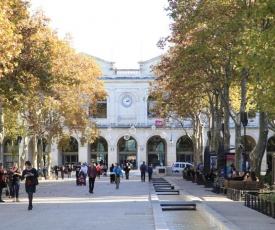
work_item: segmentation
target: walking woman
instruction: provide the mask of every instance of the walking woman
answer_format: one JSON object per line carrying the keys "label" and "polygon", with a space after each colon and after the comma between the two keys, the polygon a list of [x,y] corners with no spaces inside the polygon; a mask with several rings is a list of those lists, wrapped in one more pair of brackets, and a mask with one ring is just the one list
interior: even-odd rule
{"label": "walking woman", "polygon": [[32,204],[33,196],[33,192],[34,194],[36,190],[36,186],[33,179],[34,179],[34,177],[38,178],[38,173],[36,169],[34,168],[32,168],[31,163],[30,161],[26,161],[25,164],[25,170],[23,170],[22,176],[22,180],[26,179],[25,183],[25,187],[26,191],[28,194],[29,203],[28,210],[32,210],[33,206]]}
{"label": "walking woman", "polygon": [[22,176],[21,170],[18,165],[18,163],[16,160],[13,164],[13,168],[12,168],[11,172],[13,172],[13,183],[12,181],[13,191],[14,195],[13,202],[19,202],[19,192],[20,184],[20,180],[21,174]]}

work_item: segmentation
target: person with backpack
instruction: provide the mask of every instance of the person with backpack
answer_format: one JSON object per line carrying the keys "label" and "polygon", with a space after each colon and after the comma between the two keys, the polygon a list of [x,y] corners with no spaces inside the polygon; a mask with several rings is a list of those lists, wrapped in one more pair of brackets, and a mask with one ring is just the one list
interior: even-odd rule
{"label": "person with backpack", "polygon": [[152,164],[150,164],[147,171],[148,172],[149,182],[150,182],[152,178],[153,170]]}
{"label": "person with backpack", "polygon": [[87,172],[89,179],[89,193],[93,193],[94,186],[96,175],[97,177],[97,170],[93,162],[90,162],[90,165]]}
{"label": "person with backpack", "polygon": [[119,189],[120,177],[120,175],[123,179],[123,175],[120,165],[119,167],[119,163],[116,163],[116,165],[113,170],[113,171],[115,174],[115,179],[116,189]]}
{"label": "person with backpack", "polygon": [[141,173],[141,182],[145,182],[145,176],[147,169],[146,164],[145,166],[145,162],[144,161],[142,165],[141,163],[140,169]]}

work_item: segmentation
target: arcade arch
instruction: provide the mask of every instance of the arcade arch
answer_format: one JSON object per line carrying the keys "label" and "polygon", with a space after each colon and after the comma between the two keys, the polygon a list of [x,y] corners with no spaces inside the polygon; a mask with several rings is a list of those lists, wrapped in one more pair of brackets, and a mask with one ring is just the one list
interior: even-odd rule
{"label": "arcade arch", "polygon": [[191,139],[191,138],[186,135],[184,135],[179,138],[176,144],[176,161],[179,162],[188,162],[192,163],[193,161],[193,143]]}
{"label": "arcade arch", "polygon": [[[247,155],[250,154],[251,151],[255,148],[256,144],[256,142],[254,138],[248,135],[244,136],[242,136],[241,139],[241,143],[243,146],[244,148],[245,146],[245,151]],[[243,139],[246,138],[246,140]]]}
{"label": "arcade arch", "polygon": [[60,142],[59,143],[60,148],[61,146],[62,153],[61,151],[62,159],[62,164],[65,165],[72,164],[70,165],[76,166],[79,160],[78,159],[78,142],[74,137],[70,136],[67,140],[67,138],[62,140],[62,138],[60,141],[64,141],[65,143],[64,145],[60,146]]}
{"label": "arcade arch", "polygon": [[147,160],[148,164],[152,164],[154,166],[152,167],[160,166],[164,166],[167,164],[166,153],[166,142],[159,136],[154,136],[150,138],[147,143]]}
{"label": "arcade arch", "polygon": [[108,144],[105,138],[101,137],[99,137],[91,144],[91,148],[90,157],[91,161],[102,165],[103,164],[109,165],[108,164]]}
{"label": "arcade arch", "polygon": [[118,142],[118,152],[119,162],[122,167],[124,166],[126,162],[130,162],[132,164],[132,168],[135,169],[137,168],[137,142],[131,135],[130,138],[125,140],[125,137],[121,137]]}
{"label": "arcade arch", "polygon": [[19,159],[19,146],[17,142],[18,141],[12,141],[11,139],[7,138],[8,139],[4,139],[3,144],[3,148],[4,168],[8,169],[11,165],[12,166],[14,161],[18,161]]}

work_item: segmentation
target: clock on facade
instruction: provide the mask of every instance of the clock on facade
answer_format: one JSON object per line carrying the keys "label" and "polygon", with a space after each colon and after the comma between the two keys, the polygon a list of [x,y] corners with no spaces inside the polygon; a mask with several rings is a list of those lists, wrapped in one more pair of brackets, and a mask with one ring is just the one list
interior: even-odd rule
{"label": "clock on facade", "polygon": [[130,107],[133,101],[132,97],[128,94],[127,94],[123,96],[122,101],[122,105],[125,107]]}

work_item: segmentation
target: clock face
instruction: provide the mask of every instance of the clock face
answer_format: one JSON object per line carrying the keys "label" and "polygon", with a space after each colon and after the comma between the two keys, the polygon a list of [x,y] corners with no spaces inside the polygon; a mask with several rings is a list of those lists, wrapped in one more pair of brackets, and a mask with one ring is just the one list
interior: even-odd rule
{"label": "clock face", "polygon": [[129,95],[125,95],[122,100],[122,105],[126,107],[130,107],[132,103],[133,100],[131,96]]}

